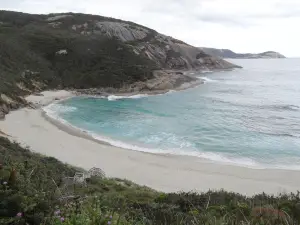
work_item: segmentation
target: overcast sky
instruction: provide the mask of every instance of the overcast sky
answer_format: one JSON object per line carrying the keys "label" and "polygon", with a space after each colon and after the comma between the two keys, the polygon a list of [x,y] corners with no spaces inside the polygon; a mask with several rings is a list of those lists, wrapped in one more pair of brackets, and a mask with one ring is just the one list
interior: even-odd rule
{"label": "overcast sky", "polygon": [[0,9],[13,10],[34,13],[73,12],[78,12],[95,14],[128,20],[147,26],[167,35],[169,35],[193,45],[201,47],[206,47],[227,48],[239,52],[260,52],[270,50],[278,51],[290,57],[300,56],[300,0],[85,0],[81,1],[77,0],[0,0]]}

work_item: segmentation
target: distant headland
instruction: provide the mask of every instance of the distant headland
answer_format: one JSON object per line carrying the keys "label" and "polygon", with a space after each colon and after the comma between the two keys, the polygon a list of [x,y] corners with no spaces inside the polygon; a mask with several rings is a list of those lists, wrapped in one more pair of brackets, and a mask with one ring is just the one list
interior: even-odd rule
{"label": "distant headland", "polygon": [[228,49],[220,49],[212,48],[200,47],[199,49],[203,50],[205,53],[216,57],[225,58],[230,58],[245,59],[249,59],[268,58],[286,58],[285,56],[277,52],[273,51],[268,51],[261,53],[237,53],[232,51]]}

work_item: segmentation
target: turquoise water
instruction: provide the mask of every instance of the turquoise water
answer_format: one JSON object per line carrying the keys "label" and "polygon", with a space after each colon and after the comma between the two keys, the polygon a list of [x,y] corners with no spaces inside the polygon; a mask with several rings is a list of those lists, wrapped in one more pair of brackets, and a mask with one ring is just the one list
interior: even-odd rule
{"label": "turquoise water", "polygon": [[207,81],[196,88],[154,96],[136,96],[129,98],[117,98],[111,95],[108,99],[79,97],[73,98],[61,103],[48,106],[46,110],[50,116],[56,116],[73,125],[89,132],[96,138],[107,141],[117,146],[140,151],[197,156],[224,163],[237,164],[257,168],[281,168],[300,169],[300,59],[275,59],[273,60],[235,60],[234,63],[242,65],[244,69],[227,72],[221,72],[200,74],[195,72],[195,76],[201,77]]}

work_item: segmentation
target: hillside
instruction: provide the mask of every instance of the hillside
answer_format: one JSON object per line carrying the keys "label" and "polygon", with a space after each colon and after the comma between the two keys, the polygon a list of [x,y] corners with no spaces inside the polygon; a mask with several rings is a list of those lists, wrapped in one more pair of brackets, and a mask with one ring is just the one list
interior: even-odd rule
{"label": "hillside", "polygon": [[225,58],[229,58],[248,59],[269,58],[286,58],[285,56],[277,52],[271,51],[269,51],[261,53],[254,54],[252,53],[236,53],[228,49],[222,49],[208,48],[200,47],[199,49],[203,50],[205,53],[211,55],[215,57]]}
{"label": "hillside", "polygon": [[148,225],[152,224],[163,225],[175,224],[180,225],[192,224],[219,225],[223,224],[250,225],[264,224],[279,225],[300,224],[300,201],[299,194],[284,194],[277,197],[262,194],[251,197],[247,197],[234,193],[223,191],[212,191],[205,193],[164,193],[140,186],[126,180],[107,178],[103,174],[97,176],[93,175],[83,180],[73,178],[76,172],[87,173],[82,169],[69,166],[51,157],[45,157],[31,152],[14,143],[0,136],[0,224],[23,225],[57,225],[61,224],[78,225],[87,225],[110,224],[127,225],[131,224]]}
{"label": "hillside", "polygon": [[10,110],[26,104],[22,96],[46,89],[57,88],[66,89],[81,89],[105,87],[111,87],[118,88],[155,78],[153,71],[162,69],[175,70],[227,69],[237,67],[223,60],[212,57],[200,50],[183,42],[159,33],[149,28],[130,22],[100,16],[69,13],[64,14],[34,15],[16,12],[0,11],[0,119]]}

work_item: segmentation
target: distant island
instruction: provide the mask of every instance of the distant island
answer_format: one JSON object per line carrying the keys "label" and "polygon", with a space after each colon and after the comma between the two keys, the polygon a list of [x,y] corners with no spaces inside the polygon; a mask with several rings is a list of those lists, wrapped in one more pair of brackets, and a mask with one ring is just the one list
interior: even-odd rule
{"label": "distant island", "polygon": [[203,50],[205,53],[216,57],[227,58],[247,59],[269,58],[286,58],[285,56],[277,52],[273,51],[268,51],[261,53],[236,53],[228,49],[220,49],[212,48],[200,47],[199,49]]}

